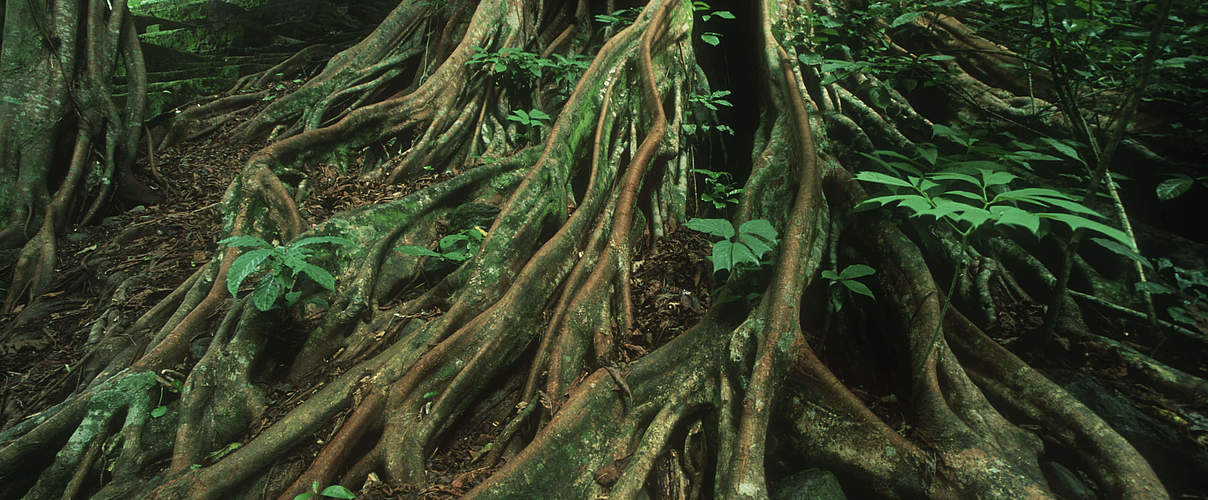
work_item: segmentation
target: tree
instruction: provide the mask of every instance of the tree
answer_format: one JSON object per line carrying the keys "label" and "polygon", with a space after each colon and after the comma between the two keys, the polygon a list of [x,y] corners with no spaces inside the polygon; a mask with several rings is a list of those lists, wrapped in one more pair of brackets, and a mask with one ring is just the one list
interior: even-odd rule
{"label": "tree", "polygon": [[[116,193],[130,200],[151,201],[155,195],[133,176],[132,168],[141,135],[146,91],[143,59],[135,30],[125,2],[5,2],[2,52],[0,56],[0,116],[5,117],[0,127],[0,248],[24,247],[3,309],[9,313],[18,302],[45,292],[55,266],[55,240],[70,224],[91,222]],[[125,89],[130,97],[123,104],[114,100],[114,74],[121,68],[127,76]]]}
{"label": "tree", "polygon": [[[696,2],[658,0],[621,12],[586,2],[438,1],[401,2],[369,36],[333,57],[319,73],[239,126],[242,138],[271,140],[231,183],[223,199],[224,225],[215,257],[129,327],[97,340],[80,376],[91,381],[64,401],[0,433],[0,490],[7,496],[214,498],[242,491],[291,498],[317,484],[361,485],[374,476],[394,485],[424,485],[427,459],[453,431],[482,423],[484,402],[504,401],[509,410],[480,461],[493,468],[469,496],[632,497],[652,484],[675,484],[684,496],[767,498],[770,457],[830,469],[854,492],[891,496],[1005,498],[1051,495],[1041,455],[1058,455],[1109,497],[1160,498],[1167,491],[1147,461],[1098,415],[985,333],[995,314],[989,275],[1003,278],[994,293],[1045,296],[1016,282],[1055,283],[1053,273],[1024,249],[1038,233],[1056,242],[1068,225],[1127,242],[1110,224],[1095,222],[1080,199],[1048,188],[1005,189],[1019,178],[1029,182],[1076,162],[1067,122],[1045,99],[1046,73],[1008,70],[1021,57],[977,34],[951,14],[981,15],[979,8],[850,6],[821,2],[765,2],[727,12]],[[729,260],[712,304],[696,326],[628,363],[635,311],[630,283],[636,260],[659,239],[695,225],[693,166],[725,170],[743,185],[725,238],[774,230],[765,259]],[[297,210],[311,167],[333,162],[385,183],[409,183],[433,169],[451,174],[403,198],[309,222]],[[747,148],[725,158],[707,145],[727,131],[711,112],[740,101],[754,125]],[[255,101],[237,91],[177,117],[169,141]],[[711,86],[703,69],[716,45],[731,46],[730,70],[758,76],[736,95]],[[300,404],[255,430],[267,407],[265,385],[276,379],[310,388]],[[270,466],[332,424],[319,452],[283,483]],[[901,204],[938,224],[867,210],[865,190],[883,187],[880,204]],[[851,295],[842,309],[828,307],[823,273],[844,287],[875,293],[876,303]],[[1092,336],[1072,305],[1056,329],[1069,339]],[[474,254],[460,263],[438,241],[453,235]],[[297,69],[288,63],[244,81],[252,88]],[[954,201],[970,191],[942,183],[980,185],[983,207]],[[962,128],[1013,134],[1008,147]],[[193,360],[189,346],[200,336],[212,337],[203,356]],[[1005,191],[1024,201],[995,207],[989,196]],[[839,272],[840,264],[867,264],[877,274]],[[1194,375],[1179,372],[1177,386],[1199,391]],[[156,404],[157,384],[180,392]],[[1036,134],[1057,144],[1040,151]],[[237,292],[254,281],[252,299]]]}

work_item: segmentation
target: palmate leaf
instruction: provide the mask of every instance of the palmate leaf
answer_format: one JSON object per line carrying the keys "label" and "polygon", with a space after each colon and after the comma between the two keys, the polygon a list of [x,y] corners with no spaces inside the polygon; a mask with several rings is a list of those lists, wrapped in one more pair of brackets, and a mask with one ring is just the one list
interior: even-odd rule
{"label": "palmate leaf", "polygon": [[685,227],[697,231],[702,232],[728,240],[735,235],[735,231],[731,222],[725,219],[694,218],[685,223]]}
{"label": "palmate leaf", "polygon": [[261,248],[244,252],[234,260],[227,274],[227,288],[233,297],[237,297],[239,288],[243,281],[251,274],[259,270],[261,264],[267,258],[275,252],[270,248]]}
{"label": "palmate leaf", "polygon": [[754,219],[743,223],[739,228],[740,235],[754,235],[764,240],[769,243],[774,243],[777,241],[778,233],[768,220],[764,219]]}

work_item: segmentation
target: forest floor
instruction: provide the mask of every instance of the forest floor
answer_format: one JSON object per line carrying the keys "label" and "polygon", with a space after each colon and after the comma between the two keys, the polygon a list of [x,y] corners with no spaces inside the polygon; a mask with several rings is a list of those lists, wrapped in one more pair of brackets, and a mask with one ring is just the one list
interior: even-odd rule
{"label": "forest floor", "polygon": [[[106,217],[97,225],[77,228],[60,242],[58,280],[48,293],[0,319],[0,428],[6,428],[64,399],[64,391],[78,390],[75,367],[84,360],[90,332],[116,320],[128,324],[143,314],[215,254],[221,222],[219,202],[228,185],[260,145],[241,142],[229,132],[240,122],[236,118],[211,135],[153,153],[154,169],[145,156],[141,161],[145,171],[158,170],[163,201],[156,205],[130,207]],[[709,261],[710,242],[700,233],[680,229],[644,249],[635,261],[631,284],[635,308],[635,332],[621,342],[623,361],[638,359],[695,324],[710,304],[714,282]],[[403,489],[383,484],[372,485],[361,498],[456,498],[492,472],[477,461],[504,423],[516,387],[500,387],[497,397],[482,401],[472,414],[501,416],[497,419],[465,419],[487,424],[460,427],[429,459],[427,487]],[[1143,413],[1159,420],[1184,412],[1138,381],[1109,347],[1063,342],[1056,352],[1016,352],[1041,370],[1083,373],[1126,396]],[[407,184],[391,186],[370,183],[330,165],[317,165],[311,178],[313,192],[299,208],[308,221],[320,222],[333,213],[396,199],[451,176],[434,173]],[[250,429],[245,442],[289,411],[341,370],[332,365],[298,386],[263,380],[270,407]],[[1015,302],[999,297],[999,318],[987,331],[1006,346],[1040,327],[1044,312],[1039,304]],[[273,466],[272,481],[289,482],[311,462],[347,415],[340,415],[309,441],[298,445],[292,455]],[[109,308],[96,302],[115,275],[140,277],[137,286],[115,292],[112,300],[120,306],[120,317],[97,317]],[[1194,422],[1170,424],[1188,446],[1208,444],[1208,424]],[[881,414],[892,415],[899,403],[887,401],[873,407]],[[244,111],[243,119],[259,110],[255,108]]]}

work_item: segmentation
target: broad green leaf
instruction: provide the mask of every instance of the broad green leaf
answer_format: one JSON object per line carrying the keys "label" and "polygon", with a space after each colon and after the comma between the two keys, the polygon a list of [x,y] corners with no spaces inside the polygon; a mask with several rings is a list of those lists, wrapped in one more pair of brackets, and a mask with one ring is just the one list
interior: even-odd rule
{"label": "broad green leaf", "polygon": [[904,207],[916,213],[923,211],[933,209],[933,204],[928,200],[921,196],[915,196],[906,198],[899,202],[899,206]]}
{"label": "broad green leaf", "polygon": [[1090,208],[1078,202],[1057,198],[1049,198],[1045,197],[1040,199],[1054,206],[1060,207],[1072,212],[1079,213],[1096,217],[1103,218],[1102,215]]}
{"label": "broad green leaf", "polygon": [[356,497],[350,490],[340,485],[332,485],[323,489],[320,493],[323,496],[342,499],[355,499]]}
{"label": "broad green leaf", "polygon": [[455,233],[443,237],[439,242],[439,246],[443,252],[447,253],[449,252],[461,250],[465,248],[465,242],[470,239],[467,235],[460,233]]}
{"label": "broad green leaf", "polygon": [[924,203],[927,203],[926,198],[916,194],[900,194],[898,195],[889,195],[867,199],[860,203],[857,208],[867,207],[876,204],[882,206],[890,203],[899,202],[908,199],[915,199],[920,200]]}
{"label": "broad green leaf", "polygon": [[233,247],[250,247],[271,248],[272,246],[267,242],[259,238],[252,236],[240,235],[242,236],[232,236],[219,241],[218,244],[223,245],[227,245]]}
{"label": "broad green leaf", "polygon": [[550,120],[551,116],[542,111],[537,109],[533,109],[529,111],[529,115],[531,119]]}
{"label": "broad green leaf", "polygon": [[1064,142],[1048,137],[1041,137],[1039,140],[1049,145],[1064,155],[1072,159],[1082,162],[1082,160],[1078,154],[1077,150]]}
{"label": "broad green leaf", "polygon": [[299,291],[290,291],[292,292],[287,292],[284,296],[287,307],[290,307],[297,303],[303,293]]}
{"label": "broad green leaf", "polygon": [[168,410],[166,406],[156,406],[150,413],[151,418],[158,418],[162,417],[166,414]]}
{"label": "broad green leaf", "polygon": [[820,65],[823,59],[821,55],[817,54],[799,54],[798,58],[801,63],[810,66]]}
{"label": "broad green leaf", "polygon": [[959,190],[951,190],[949,191],[945,191],[942,195],[949,196],[957,196],[963,198],[969,199],[979,203],[984,203],[987,201],[979,194],[967,191]]}
{"label": "broad green leaf", "polygon": [[976,229],[992,218],[991,212],[984,209],[969,206],[967,209],[961,209],[948,217],[960,221],[966,222],[970,224],[970,229]]}
{"label": "broad green leaf", "polygon": [[757,266],[759,265],[759,258],[754,253],[749,246],[743,243],[734,243],[731,254],[734,266],[736,266],[741,262],[748,262]]}
{"label": "broad green leaf", "polygon": [[856,174],[855,178],[862,181],[911,188],[915,187],[912,184],[903,179],[872,171],[863,171]]}
{"label": "broad green leaf", "polygon": [[1193,185],[1194,181],[1191,177],[1185,176],[1178,177],[1167,179],[1160,183],[1156,188],[1156,194],[1159,199],[1164,201],[1176,198],[1187,192]]}
{"label": "broad green leaf", "polygon": [[1158,282],[1150,281],[1144,282],[1136,282],[1134,285],[1136,290],[1139,291],[1149,292],[1151,294],[1157,294],[1178,295],[1177,291],[1169,287]]}
{"label": "broad green leaf", "polygon": [[295,241],[289,244],[289,248],[297,248],[320,243],[324,243],[342,246],[357,246],[354,242],[345,238],[333,236],[312,236]]}
{"label": "broad green leaf", "polygon": [[920,144],[916,150],[920,155],[924,159],[930,164],[934,166],[938,158],[938,150],[934,145],[928,144]]}
{"label": "broad green leaf", "polygon": [[875,296],[869,288],[861,282],[852,280],[841,280],[840,282],[846,287],[853,292],[866,296],[875,301]]}
{"label": "broad green leaf", "polygon": [[1094,231],[1111,238],[1123,244],[1128,245],[1130,241],[1127,235],[1118,229],[1103,224],[1077,215],[1065,213],[1039,213],[1038,216],[1058,221],[1064,223],[1073,230],[1084,229]]}
{"label": "broad green leaf", "polygon": [[1032,161],[1060,161],[1060,158],[1047,154],[1031,151],[1025,151],[1021,150],[1009,154],[1008,157]]}
{"label": "broad green leaf", "polygon": [[711,14],[721,18],[730,20],[735,19],[735,15],[728,11],[716,11]]}
{"label": "broad green leaf", "polygon": [[875,269],[870,266],[862,264],[849,265],[841,271],[839,277],[843,279],[854,279],[875,274]]}
{"label": "broad green leaf", "polygon": [[275,275],[265,277],[259,281],[250,296],[253,305],[260,311],[267,311],[272,309],[283,288],[279,277]]}
{"label": "broad green leaf", "polygon": [[728,240],[724,240],[714,244],[712,248],[712,253],[710,259],[713,264],[713,272],[715,273],[721,270],[731,270],[733,262],[732,252],[734,244]]}
{"label": "broad green leaf", "polygon": [[1025,210],[1010,206],[992,206],[989,209],[997,224],[1002,224],[1020,227],[1026,229],[1034,235],[1038,234],[1040,221],[1038,216]]}
{"label": "broad green leaf", "polygon": [[418,256],[435,257],[441,258],[441,254],[426,248],[417,246],[405,245],[404,246],[396,247],[395,250],[408,255]]}
{"label": "broad green leaf", "polygon": [[754,236],[750,233],[740,233],[739,241],[744,244],[755,254],[757,259],[762,259],[764,255],[772,250],[773,248],[761,238]]}
{"label": "broad green leaf", "polygon": [[912,216],[918,217],[925,216],[932,216],[938,219],[946,217],[955,220],[959,219],[953,215],[958,213],[976,207],[959,202],[942,198],[933,199],[934,205],[920,210],[916,210]]}
{"label": "broad green leaf", "polygon": [[841,279],[840,275],[831,270],[824,270],[820,273],[822,277],[829,280],[837,280]]}
{"label": "broad green leaf", "polygon": [[982,169],[984,170],[980,170],[984,186],[987,187],[998,185],[1003,185],[1008,184],[1018,177],[1008,172],[1000,171],[993,171]]}
{"label": "broad green leaf", "polygon": [[261,264],[267,257],[273,253],[273,249],[269,248],[262,248],[244,252],[234,260],[227,274],[227,288],[233,297],[237,297],[239,288],[243,281],[251,274],[259,270]]}
{"label": "broad green leaf", "polygon": [[734,228],[730,220],[722,219],[694,218],[685,223],[685,227],[694,230],[702,232],[728,240],[736,234]]}
{"label": "broad green leaf", "polygon": [[909,12],[900,15],[893,20],[890,24],[890,28],[895,28],[908,23],[912,22],[922,15],[922,12]]}
{"label": "broad green leaf", "polygon": [[1092,241],[1117,254],[1139,263],[1152,271],[1153,267],[1149,260],[1140,255],[1129,246],[1120,243],[1116,241],[1102,238],[1092,238]]}
{"label": "broad green leaf", "polygon": [[307,263],[297,269],[303,273],[312,280],[324,288],[330,291],[334,291],[335,280],[331,273],[321,267]]}
{"label": "broad green leaf", "polygon": [[700,39],[705,43],[711,46],[715,46],[719,45],[720,41],[720,35],[716,33],[708,32],[701,35]]}
{"label": "broad green leaf", "polygon": [[[930,176],[930,179],[948,181],[960,181],[967,182],[979,187],[982,187],[982,182],[972,176],[954,172],[940,172]],[[978,196],[978,200],[982,197]]]}
{"label": "broad green leaf", "polygon": [[770,243],[775,243],[779,234],[767,219],[752,219],[740,225],[739,230],[739,234],[749,234],[757,236]]}

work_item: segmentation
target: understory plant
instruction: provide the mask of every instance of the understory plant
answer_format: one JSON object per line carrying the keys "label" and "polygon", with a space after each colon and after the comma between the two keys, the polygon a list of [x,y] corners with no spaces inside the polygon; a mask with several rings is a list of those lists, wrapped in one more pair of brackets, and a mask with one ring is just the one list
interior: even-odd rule
{"label": "understory plant", "polygon": [[712,204],[715,209],[721,210],[738,203],[738,198],[744,190],[732,182],[732,175],[728,172],[705,169],[691,169],[690,172],[704,176],[706,188],[699,196],[702,201]]}
{"label": "understory plant", "polygon": [[[299,284],[299,278],[302,274],[327,291],[334,291],[335,278],[328,270],[308,262],[315,253],[309,246],[323,244],[341,246],[354,246],[353,242],[345,238],[330,236],[316,236],[299,239],[284,245],[275,245],[253,236],[242,235],[230,237],[219,241],[219,245],[253,248],[241,253],[230,266],[227,277],[227,287],[232,296],[237,298],[240,285],[251,275],[260,274],[250,296],[253,305],[263,312],[280,306],[291,307],[297,304],[303,292],[294,288]],[[314,297],[306,301],[326,307],[326,302],[322,298]]]}
{"label": "understory plant", "polygon": [[445,236],[438,241],[439,252],[421,246],[407,245],[396,247],[399,252],[409,255],[435,258],[442,261],[462,262],[473,256],[478,250],[486,233],[481,227],[475,227]]}
{"label": "understory plant", "polygon": [[737,274],[747,270],[758,268],[764,264],[763,257],[774,248],[777,243],[778,233],[768,220],[762,219],[749,220],[740,225],[737,231],[729,220],[723,219],[695,218],[690,220],[684,225],[688,228],[722,239],[712,244],[712,252],[708,259],[713,263],[713,272],[725,270]]}
{"label": "understory plant", "polygon": [[835,311],[841,310],[843,304],[842,295],[842,289],[865,296],[875,301],[875,296],[869,287],[857,279],[875,274],[875,269],[870,266],[862,264],[854,264],[846,267],[837,273],[832,270],[825,270],[821,271],[821,277],[828,280],[830,292],[829,297],[831,307]]}

